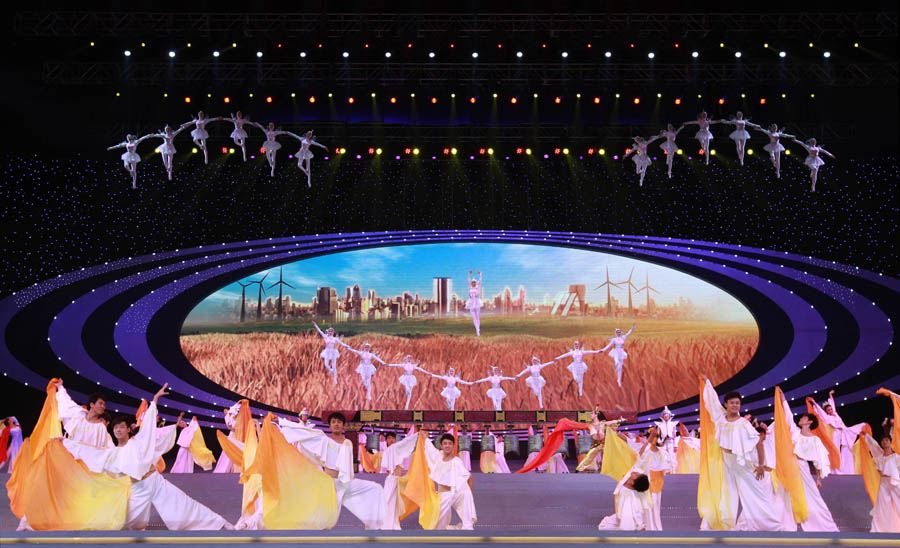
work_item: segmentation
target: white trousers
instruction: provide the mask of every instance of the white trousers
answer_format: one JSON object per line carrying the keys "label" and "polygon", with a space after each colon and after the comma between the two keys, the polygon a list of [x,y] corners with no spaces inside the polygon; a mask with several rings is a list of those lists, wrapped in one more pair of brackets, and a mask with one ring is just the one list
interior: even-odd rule
{"label": "white trousers", "polygon": [[882,475],[879,490],[877,496],[875,505],[871,512],[872,519],[871,532],[880,532],[900,533],[900,484],[892,483],[891,479]]}
{"label": "white trousers", "polygon": [[401,530],[399,522],[399,516],[401,512],[401,505],[399,483],[399,477],[390,473],[385,479],[383,490],[384,510],[384,516],[383,523],[381,528],[385,530]]}
{"label": "white trousers", "polygon": [[385,509],[382,486],[372,481],[354,479],[346,483],[341,483],[335,480],[335,485],[338,507],[342,505],[360,520],[364,525],[366,529],[380,529],[384,521]]}
{"label": "white trousers", "polygon": [[158,473],[154,473],[148,477],[131,485],[125,528],[143,530],[148,526],[151,505],[155,508],[169,530],[219,530],[230,525],[224,518],[190,497],[177,487],[165,479]]}
{"label": "white trousers", "polygon": [[650,518],[646,500],[647,493],[640,494],[628,488],[622,488],[616,500],[616,514],[604,517],[598,525],[598,530],[626,530],[630,531],[641,530],[647,530]]}
{"label": "white trousers", "polygon": [[231,473],[235,472],[234,466],[232,462],[223,450],[219,457],[213,470],[213,473]]}
{"label": "white trousers", "polygon": [[833,519],[832,515],[822,497],[814,479],[810,471],[807,461],[798,459],[799,468],[807,503],[808,513],[807,520],[801,523],[800,526],[804,532],[838,532],[839,530]]}
{"label": "white trousers", "polygon": [[194,464],[193,457],[189,449],[184,447],[179,447],[175,461],[169,473],[194,473]]}
{"label": "white trousers", "polygon": [[755,478],[753,470],[749,464],[741,465],[737,463],[736,457],[733,453],[723,452],[723,456],[726,484],[725,488],[727,492],[720,502],[720,508],[727,511],[726,515],[734,516],[737,522],[738,502],[740,502],[742,517],[740,530],[757,531],[781,531],[783,527],[773,508],[773,497],[771,488],[767,488]]}
{"label": "white trousers", "polygon": [[[473,530],[474,523],[477,519],[473,496],[471,490],[467,484],[462,487],[439,493],[440,497],[440,513],[436,530],[456,529],[465,530]],[[452,511],[455,511],[461,520],[460,524],[451,526],[450,522],[452,518]]]}
{"label": "white trousers", "polygon": [[661,520],[661,498],[662,492],[659,493],[650,493],[652,505],[649,512],[647,512],[647,517],[646,530],[651,531],[663,531]]}

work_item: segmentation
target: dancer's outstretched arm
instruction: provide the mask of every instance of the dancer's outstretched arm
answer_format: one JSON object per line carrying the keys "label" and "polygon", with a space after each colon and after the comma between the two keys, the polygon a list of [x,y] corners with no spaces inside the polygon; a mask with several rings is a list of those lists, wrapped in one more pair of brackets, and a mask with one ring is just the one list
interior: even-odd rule
{"label": "dancer's outstretched arm", "polygon": [[623,340],[628,338],[632,333],[635,330],[636,324],[633,324],[629,330],[628,332],[623,335]]}

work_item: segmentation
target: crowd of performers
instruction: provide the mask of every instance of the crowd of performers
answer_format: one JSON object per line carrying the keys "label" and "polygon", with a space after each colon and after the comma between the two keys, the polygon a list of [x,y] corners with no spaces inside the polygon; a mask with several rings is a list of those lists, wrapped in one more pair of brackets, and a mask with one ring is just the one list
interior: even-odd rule
{"label": "crowd of performers", "polygon": [[[418,509],[418,523],[425,529],[473,529],[477,521],[470,460],[471,438],[454,427],[436,432],[435,439],[413,426],[402,440],[393,432],[369,435],[359,450],[359,470],[386,474],[383,485],[354,475],[353,443],[345,437],[346,418],[338,412],[328,416],[328,433],[312,424],[305,409],[298,422],[270,414],[260,423],[252,418],[247,399],[238,402],[224,412],[229,433],[216,432],[222,451],[214,472],[233,475],[243,487],[240,518],[234,525],[165,480],[163,454],[179,444],[179,451],[170,473],[192,472],[195,462],[208,471],[215,460],[206,446],[195,419],[165,427],[158,422],[158,399],[168,394],[165,384],[149,403],[143,401],[136,415],[104,421],[105,399],[93,395],[85,407],[73,401],[58,378],[49,382],[43,410],[31,437],[14,446],[16,419],[4,419],[3,444],[12,474],[6,488],[21,530],[146,529],[152,505],[170,530],[265,529],[326,529],[334,526],[343,506],[368,529],[400,529],[400,521]],[[665,475],[675,473],[699,474],[697,505],[704,530],[781,531],[839,531],[819,488],[830,474],[860,474],[872,504],[871,532],[900,532],[900,395],[881,388],[877,392],[892,399],[893,419],[885,419],[878,440],[868,424],[846,425],[836,411],[832,393],[823,405],[808,397],[807,412],[794,416],[780,388],[776,388],[773,421],[768,425],[741,413],[741,395],[730,391],[721,400],[708,379],[701,381],[699,438],[677,422],[667,408],[650,429],[634,438],[618,430],[621,420],[608,421],[595,409],[588,424],[561,419],[550,433],[529,436],[528,459],[518,473],[568,473],[561,456],[569,432],[579,449],[578,472],[601,472],[619,481],[614,489],[615,513],[600,520],[600,530],[662,530],[661,510]],[[484,473],[509,473],[503,443],[519,443],[515,436],[503,438],[485,429],[482,439],[480,466]],[[453,512],[459,521],[451,526]]]}

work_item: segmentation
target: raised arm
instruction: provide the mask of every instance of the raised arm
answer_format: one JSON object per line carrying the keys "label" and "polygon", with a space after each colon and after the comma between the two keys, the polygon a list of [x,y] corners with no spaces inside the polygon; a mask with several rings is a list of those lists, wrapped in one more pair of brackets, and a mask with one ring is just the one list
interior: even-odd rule
{"label": "raised arm", "polygon": [[623,336],[623,340],[627,339],[632,333],[635,330],[636,324],[633,324],[629,330],[629,331],[624,334]]}
{"label": "raised arm", "polygon": [[789,427],[792,435],[796,434],[800,430],[797,426],[795,422],[793,413],[784,393],[782,391],[782,399],[781,403],[784,409],[785,414],[787,421]]}
{"label": "raised arm", "polygon": [[682,127],[688,125],[699,125],[699,122],[696,120],[692,120],[694,121],[690,121],[684,122],[682,123]]}
{"label": "raised arm", "polygon": [[772,132],[758,125],[754,124],[753,124],[749,126],[753,129],[763,133],[770,137],[772,136]]}
{"label": "raised arm", "polygon": [[312,323],[317,332],[324,338],[325,337],[326,337],[325,333],[322,331],[316,323],[314,320]]}
{"label": "raised arm", "polygon": [[105,150],[110,151],[116,149],[123,148],[128,144],[127,141],[124,141],[118,144],[109,147]]}
{"label": "raised arm", "polygon": [[573,355],[573,351],[570,351],[556,357],[555,360],[559,360]]}
{"label": "raised arm", "polygon": [[323,145],[324,144],[319,143],[313,139],[310,139],[310,145],[315,146],[317,146],[324,149],[324,150],[328,151],[328,150],[327,146]]}
{"label": "raised arm", "polygon": [[824,154],[828,156],[833,159],[837,159],[836,158],[834,155],[823,148],[819,147],[819,151]]}
{"label": "raised arm", "polygon": [[705,405],[713,422],[717,421],[724,417],[725,411],[721,404],[719,402],[719,397],[717,393],[707,377],[704,387],[703,396]]}
{"label": "raised arm", "polygon": [[[809,152],[810,148],[807,144],[799,140],[794,136],[790,136],[792,137],[790,139],[794,142],[798,144],[808,152]],[[782,135],[782,137],[786,137],[786,135]]]}
{"label": "raised arm", "polygon": [[383,365],[388,365],[383,360],[373,353],[372,355],[372,359],[382,364]]}
{"label": "raised arm", "polygon": [[525,363],[525,368],[519,373],[516,376],[516,378],[518,378],[525,374],[529,372],[530,368],[530,366],[526,364]]}
{"label": "raised arm", "polygon": [[177,129],[172,132],[172,136],[173,138],[187,128],[190,124],[186,124],[188,125],[183,125],[181,126]]}
{"label": "raised arm", "polygon": [[540,367],[541,370],[546,367],[554,363],[556,363],[557,359],[556,361],[555,359],[548,362],[544,363],[541,364]]}
{"label": "raised arm", "polygon": [[661,138],[663,136],[661,135],[656,135],[647,140],[646,143],[646,144],[650,145],[649,144]]}
{"label": "raised arm", "polygon": [[598,351],[599,352],[605,352],[613,346],[613,344],[614,344],[612,339],[610,339],[608,344],[603,348]]}
{"label": "raised arm", "polygon": [[339,340],[337,340],[338,343],[345,348],[351,352],[357,355],[361,355],[361,352],[355,349]]}
{"label": "raised arm", "polygon": [[583,350],[582,353],[585,354],[595,354],[600,353],[603,351],[601,350]]}
{"label": "raised arm", "polygon": [[87,412],[84,408],[77,404],[68,394],[60,379],[56,384],[57,388],[56,397],[58,412],[58,416],[65,426],[68,420],[75,418],[82,418],[86,416]]}

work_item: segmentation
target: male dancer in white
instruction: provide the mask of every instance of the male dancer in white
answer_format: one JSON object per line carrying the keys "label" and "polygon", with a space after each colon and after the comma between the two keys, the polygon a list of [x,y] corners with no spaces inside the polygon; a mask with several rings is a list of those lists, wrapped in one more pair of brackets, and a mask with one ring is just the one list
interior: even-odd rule
{"label": "male dancer in white", "polygon": [[356,350],[344,343],[339,343],[344,347],[360,357],[361,363],[357,366],[356,371],[360,376],[363,384],[367,391],[367,400],[371,400],[371,390],[372,378],[377,370],[371,361],[374,360],[386,366],[386,363],[371,351],[371,346],[367,341],[363,346],[361,351]]}
{"label": "male dancer in white", "polygon": [[[454,445],[454,439],[452,434],[442,434],[441,439],[441,450],[436,449],[430,442],[424,445],[430,471],[430,478],[437,484],[437,488],[440,498],[440,514],[436,530],[454,529],[472,530],[477,519],[477,515],[471,490],[473,483],[471,473],[467,470],[459,457],[453,455]],[[461,521],[460,525],[450,526],[452,515],[451,510],[455,510]]]}
{"label": "male dancer in white", "polygon": [[635,329],[636,324],[633,324],[627,333],[623,333],[619,328],[615,329],[615,337],[610,339],[609,342],[600,352],[604,352],[612,347],[608,355],[614,360],[614,365],[617,377],[618,386],[622,387],[623,364],[628,355],[623,348],[626,340]]}
{"label": "male dancer in white", "polygon": [[652,503],[649,491],[650,484],[648,476],[637,463],[620,481],[613,492],[615,499],[615,514],[604,517],[598,525],[598,530],[646,530],[650,519],[650,510]]}
{"label": "male dancer in white", "polygon": [[529,372],[529,375],[525,382],[528,387],[532,389],[539,402],[539,408],[543,409],[542,396],[542,390],[546,383],[546,381],[541,373],[544,368],[556,362],[555,359],[545,363],[541,363],[538,357],[533,356],[531,365],[525,364],[525,369],[515,376],[517,378]]}
{"label": "male dancer in white", "polygon": [[806,401],[812,401],[816,415],[824,422],[833,428],[833,440],[840,453],[840,468],[830,470],[834,474],[856,474],[852,448],[866,423],[861,423],[848,427],[837,413],[835,403],[833,398],[834,390],[830,390],[827,402],[820,407],[818,403],[811,399]]}
{"label": "male dancer in white", "polygon": [[579,397],[583,395],[583,381],[584,375],[588,368],[583,360],[583,356],[589,354],[596,354],[601,352],[601,350],[585,350],[581,348],[579,341],[575,340],[573,344],[573,349],[568,352],[556,357],[555,360],[559,360],[571,356],[573,360],[566,368],[571,372],[578,387],[578,393]]}
{"label": "male dancer in white", "polygon": [[107,426],[101,417],[104,413],[106,408],[106,398],[99,394],[93,394],[89,396],[87,410],[73,401],[63,386],[62,380],[56,382],[57,389],[56,396],[59,418],[62,422],[67,438],[91,446],[101,449],[114,448],[114,443],[107,430]]}
{"label": "male dancer in white", "polygon": [[325,344],[325,349],[319,354],[324,360],[324,364],[327,370],[333,374],[333,384],[337,385],[337,373],[336,362],[339,356],[339,352],[335,344],[344,344],[334,334],[334,329],[329,327],[324,333],[315,322],[312,322],[316,330],[324,340]]}
{"label": "male dancer in white", "polygon": [[389,432],[385,435],[387,447],[382,454],[381,467],[389,473],[385,479],[383,490],[384,505],[385,509],[382,529],[389,530],[401,530],[399,517],[403,511],[403,503],[401,498],[399,481],[404,473],[404,465],[409,458],[416,446],[417,434],[411,430],[409,434],[400,442],[396,442],[396,434]]}
{"label": "male dancer in white", "polygon": [[417,381],[413,372],[417,370],[430,375],[430,373],[419,367],[419,363],[413,363],[411,355],[406,355],[400,364],[384,364],[389,367],[399,367],[403,369],[403,372],[397,381],[404,387],[406,394],[406,401],[404,409],[408,409],[413,388],[417,385]]}
{"label": "male dancer in white", "polygon": [[502,411],[502,401],[507,397],[507,393],[502,389],[501,384],[503,380],[514,380],[518,377],[504,377],[501,372],[497,367],[492,365],[490,368],[490,375],[482,379],[472,382],[475,384],[486,382],[490,382],[491,386],[486,393],[491,400],[493,404],[495,411]]}
{"label": "male dancer in white", "polygon": [[[719,505],[725,522],[733,527],[736,522],[739,501],[746,518],[743,522],[749,531],[782,531],[783,527],[773,508],[773,497],[771,491],[763,489],[758,480],[763,477],[765,470],[763,466],[752,467],[751,453],[757,451],[757,463],[766,463],[764,442],[749,421],[740,415],[741,397],[738,392],[729,392],[724,396],[725,408],[719,403],[718,395],[710,381],[706,379],[703,395],[705,404],[715,428],[715,438],[721,448],[725,475],[725,483],[723,487],[728,493],[723,493]],[[705,519],[700,528],[706,528]]]}
{"label": "male dancer in white", "polygon": [[481,272],[477,270],[478,276],[477,281],[472,278],[472,270],[470,270],[468,276],[468,281],[469,287],[468,291],[469,297],[466,303],[466,309],[470,311],[476,332],[476,336],[480,336],[480,311],[483,306],[481,297],[483,293],[482,276]]}
{"label": "male dancer in white", "polygon": [[900,533],[900,455],[894,452],[891,446],[891,437],[887,435],[882,436],[880,444],[867,434],[863,433],[863,438],[871,454],[880,477],[879,487],[874,507],[870,513],[872,517],[870,532],[875,533],[879,532]]}

